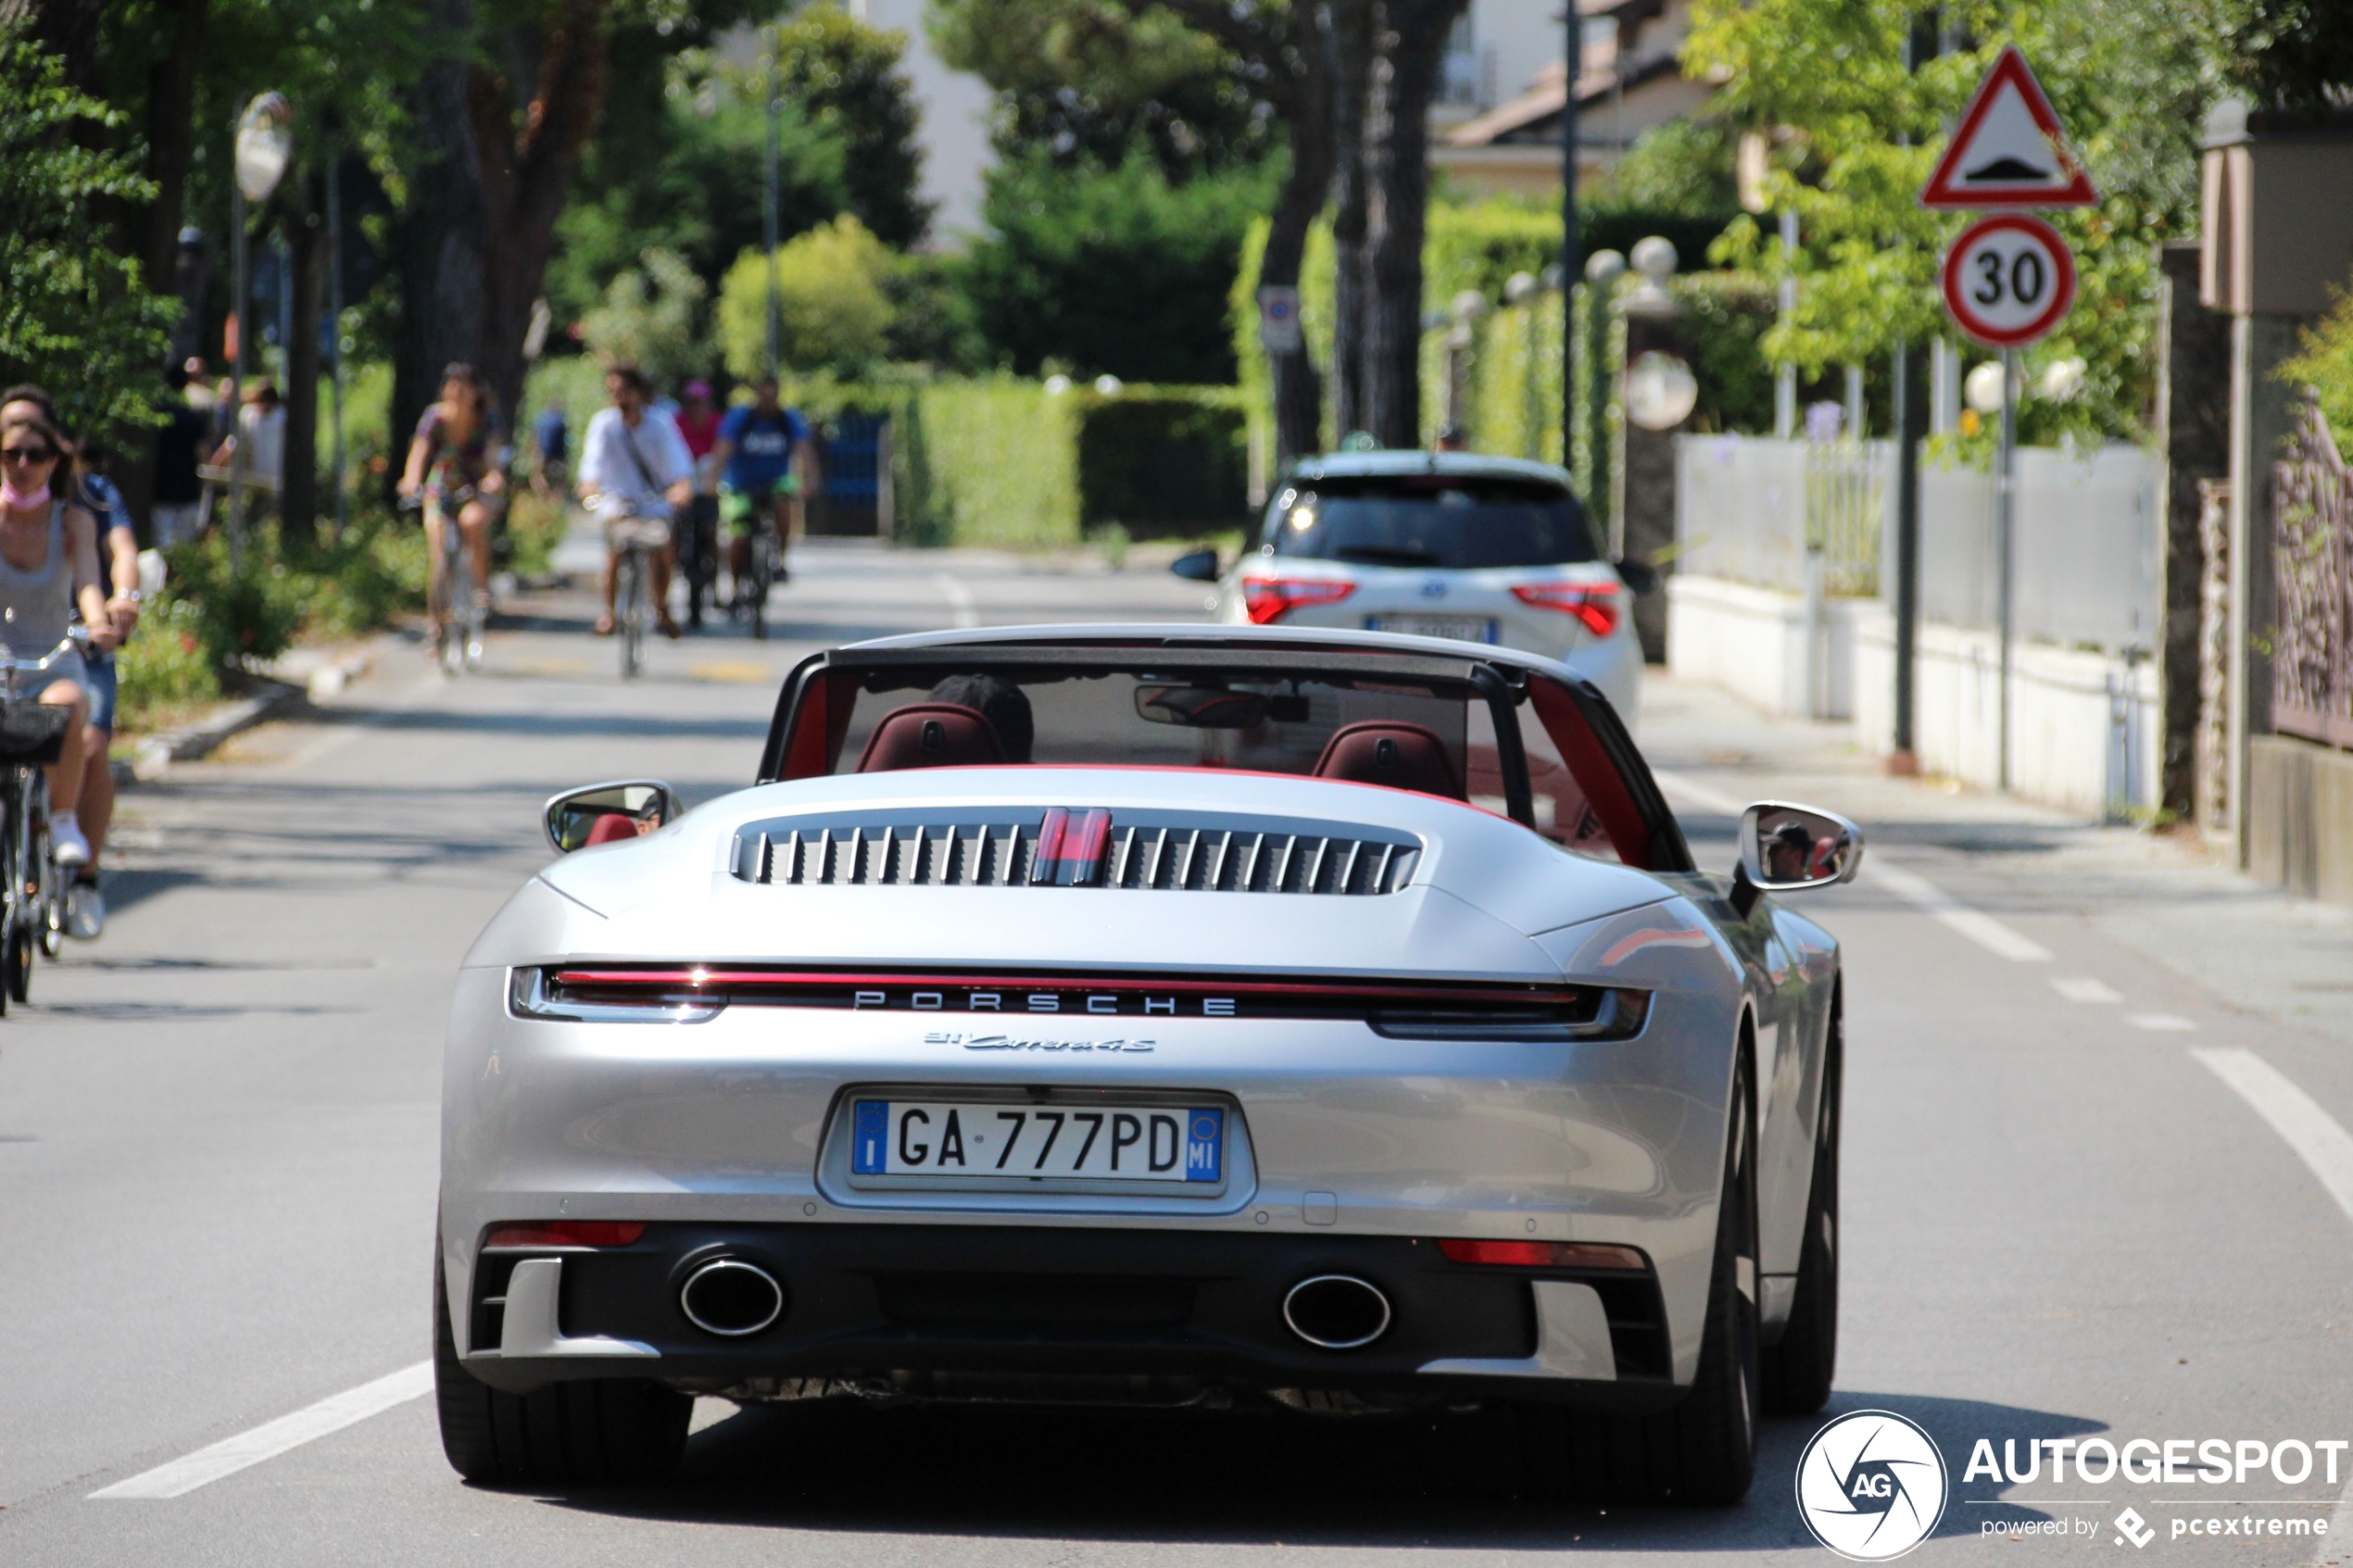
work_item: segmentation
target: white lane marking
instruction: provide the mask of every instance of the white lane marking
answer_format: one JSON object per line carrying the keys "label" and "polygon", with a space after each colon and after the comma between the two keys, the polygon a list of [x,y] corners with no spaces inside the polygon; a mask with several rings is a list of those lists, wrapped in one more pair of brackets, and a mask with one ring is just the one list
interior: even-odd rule
{"label": "white lane marking", "polygon": [[980,623],[975,601],[971,592],[961,580],[946,572],[933,574],[933,581],[949,601],[951,608],[953,626],[959,629],[975,628]]}
{"label": "white lane marking", "polygon": [[425,1361],[327,1399],[88,1495],[91,1500],[171,1499],[426,1394],[433,1389],[433,1364]]}
{"label": "white lane marking", "polygon": [[1748,804],[1678,772],[1653,769],[1653,777],[1664,792],[1680,797],[1705,811],[1738,818],[1745,812]]}
{"label": "white lane marking", "polygon": [[2185,1033],[2196,1031],[2196,1025],[2192,1020],[2171,1014],[2135,1014],[2127,1016],[2127,1022],[2138,1028],[2152,1032]]}
{"label": "white lane marking", "polygon": [[2052,987],[2066,999],[2075,1003],[2114,1005],[2123,1001],[2122,995],[2099,979],[2093,977],[2055,977],[2050,978]]}
{"label": "white lane marking", "polygon": [[2353,1218],[2353,1135],[2297,1085],[2255,1052],[2242,1048],[2198,1047],[2190,1053],[2244,1098],[2281,1135],[2309,1168],[2349,1218]]}
{"label": "white lane marking", "polygon": [[2005,959],[2017,962],[2050,962],[2054,955],[2046,948],[1990,916],[1967,906],[1924,878],[1881,859],[1865,861],[1866,875],[1879,880],[1900,897],[1935,917],[1946,926]]}

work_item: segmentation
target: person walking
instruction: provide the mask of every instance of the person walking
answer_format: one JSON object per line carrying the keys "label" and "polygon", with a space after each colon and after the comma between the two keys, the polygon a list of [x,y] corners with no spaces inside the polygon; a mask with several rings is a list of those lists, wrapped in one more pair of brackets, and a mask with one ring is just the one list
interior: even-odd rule
{"label": "person walking", "polygon": [[567,418],[560,405],[551,400],[532,427],[537,456],[534,477],[534,486],[541,495],[561,495],[568,483],[570,457],[570,429]]}
{"label": "person walking", "polygon": [[202,483],[197,469],[210,434],[209,415],[192,405],[189,368],[182,365],[169,368],[165,378],[173,396],[165,409],[166,421],[155,435],[151,521],[155,546],[166,550],[195,535],[202,514]]}
{"label": "person walking", "polygon": [[449,604],[442,579],[443,529],[458,526],[472,564],[476,607],[490,607],[491,531],[505,496],[506,470],[510,456],[490,391],[472,364],[453,360],[443,371],[440,398],[421,414],[397,489],[402,497],[422,495],[428,549],[428,598],[439,631],[458,607]]}
{"label": "person walking", "polygon": [[[607,560],[602,580],[603,612],[595,625],[596,635],[613,635],[619,547],[610,538],[610,524],[623,518],[639,518],[670,524],[692,496],[693,460],[675,423],[649,408],[653,389],[650,380],[634,365],[623,363],[609,369],[605,380],[610,406],[594,415],[585,435],[579,478],[582,495],[608,526]],[[682,634],[666,604],[670,580],[675,562],[674,537],[653,555],[649,584],[661,633],[673,640]]]}
{"label": "person walking", "polygon": [[[9,649],[20,658],[44,658],[66,640],[77,610],[89,630],[92,647],[111,652],[117,638],[100,580],[94,520],[88,508],[72,501],[73,463],[65,433],[28,397],[0,400],[0,614]],[[76,872],[91,861],[91,847],[78,822],[87,718],[87,675],[80,651],[68,646],[36,696],[40,704],[69,708],[72,716],[57,758],[46,770],[56,860],[60,867]]]}

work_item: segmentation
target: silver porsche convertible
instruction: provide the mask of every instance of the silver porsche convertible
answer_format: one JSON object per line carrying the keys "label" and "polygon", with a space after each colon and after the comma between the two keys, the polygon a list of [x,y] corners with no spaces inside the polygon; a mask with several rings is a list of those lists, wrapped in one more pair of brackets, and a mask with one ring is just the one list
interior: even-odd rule
{"label": "silver porsche convertible", "polygon": [[1515,1411],[1532,1469],[1576,1494],[1726,1504],[1749,1487],[1759,1412],[1817,1410],[1830,1392],[1836,1329],[1841,993],[1836,943],[1776,896],[1852,878],[1863,847],[1852,822],[1778,801],[1750,808],[1725,874],[1705,872],[1608,702],[1556,662],[1491,646],[1336,629],[1100,625],[894,636],[812,657],[786,683],[753,786],[691,809],[651,780],[591,785],[548,802],[555,859],[491,922],[459,974],[447,1056],[434,1315],[440,1430],[454,1467],[483,1482],[587,1483],[658,1477],[681,1458],[693,1397],[1273,1407],[1365,1414],[1499,1402]]}

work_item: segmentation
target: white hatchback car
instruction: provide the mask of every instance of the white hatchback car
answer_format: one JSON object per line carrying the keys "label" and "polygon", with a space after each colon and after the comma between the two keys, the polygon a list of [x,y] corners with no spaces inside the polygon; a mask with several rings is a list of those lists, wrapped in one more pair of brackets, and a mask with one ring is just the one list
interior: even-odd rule
{"label": "white hatchback car", "polygon": [[[1549,464],[1479,455],[1393,450],[1315,456],[1301,461],[1276,489],[1258,542],[1220,580],[1212,608],[1222,622],[1385,631],[1504,646],[1557,659],[1601,689],[1630,729],[1637,714],[1642,658],[1631,614],[1631,597],[1655,584],[1652,570],[1636,562],[1613,566],[1598,547],[1566,471]],[[1216,576],[1214,557],[1202,551],[1174,563],[1177,574],[1207,581]]]}

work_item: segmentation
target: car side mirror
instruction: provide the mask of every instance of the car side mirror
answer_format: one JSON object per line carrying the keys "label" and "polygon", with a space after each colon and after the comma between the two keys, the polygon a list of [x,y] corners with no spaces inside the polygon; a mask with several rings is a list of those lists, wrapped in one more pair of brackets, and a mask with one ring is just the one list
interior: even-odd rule
{"label": "car side mirror", "polygon": [[1865,841],[1860,827],[1843,817],[1814,808],[1780,802],[1762,802],[1749,806],[1743,817],[1739,836],[1741,875],[1752,887],[1764,892],[1787,892],[1852,882],[1860,867]]}
{"label": "car side mirror", "polygon": [[1652,564],[1629,558],[1615,563],[1615,569],[1621,581],[1630,592],[1638,596],[1646,596],[1657,590],[1662,577],[1657,568]]}
{"label": "car side mirror", "polygon": [[560,854],[643,835],[678,818],[684,805],[672,786],[655,780],[611,781],[562,793],[551,797],[544,807],[543,824],[550,843]]}
{"label": "car side mirror", "polygon": [[1201,549],[1182,555],[1171,562],[1169,569],[1173,574],[1189,580],[1202,582],[1214,582],[1218,576],[1218,553],[1214,549]]}

